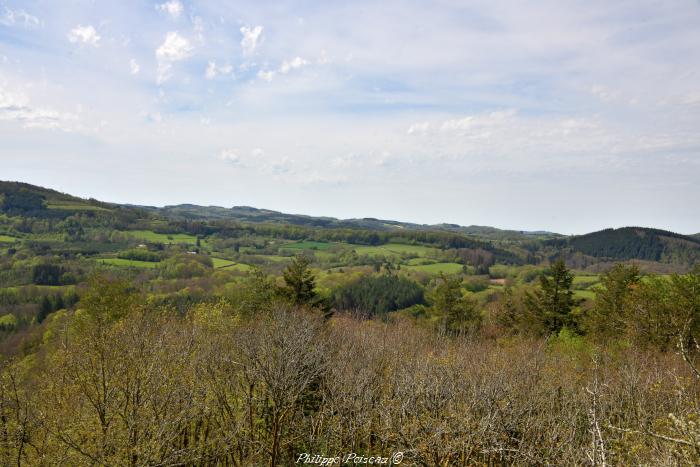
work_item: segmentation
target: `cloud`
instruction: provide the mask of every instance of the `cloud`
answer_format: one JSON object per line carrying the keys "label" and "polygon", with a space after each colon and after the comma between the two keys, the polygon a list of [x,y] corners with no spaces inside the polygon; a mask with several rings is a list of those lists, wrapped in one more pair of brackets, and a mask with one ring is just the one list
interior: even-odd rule
{"label": "cloud", "polygon": [[257,72],[257,77],[262,80],[267,82],[271,82],[275,75],[275,71],[269,71],[261,70]]}
{"label": "cloud", "polygon": [[305,66],[311,64],[308,61],[298,56],[293,59],[284,61],[277,70],[258,70],[257,77],[262,80],[267,82],[271,82],[275,76],[275,75],[280,74],[285,75],[289,73],[293,70],[299,69]]}
{"label": "cloud", "polygon": [[168,14],[174,19],[178,19],[183,12],[184,8],[181,2],[177,0],[171,0],[161,4],[156,5],[156,9],[162,12],[166,12]]}
{"label": "cloud", "polygon": [[480,115],[469,116],[457,119],[450,119],[443,122],[440,126],[440,130],[444,132],[466,133],[472,130],[492,127],[504,123],[516,114],[518,110],[512,109],[501,111],[496,111]]}
{"label": "cloud", "polygon": [[19,92],[14,92],[0,87],[0,121],[7,121],[21,124],[25,128],[54,129],[66,131],[71,131],[77,128],[78,121],[78,117],[74,114],[57,111],[49,108],[37,107],[31,105],[27,96]]}
{"label": "cloud", "polygon": [[98,34],[94,27],[90,25],[86,26],[78,25],[69,32],[68,38],[71,43],[81,43],[90,45],[94,47],[99,47],[99,42],[101,38]]}
{"label": "cloud", "polygon": [[427,121],[425,122],[415,123],[410,125],[406,133],[410,135],[415,134],[421,134],[426,135],[431,128],[431,124]]}
{"label": "cloud", "polygon": [[30,14],[23,10],[13,10],[9,8],[5,7],[5,11],[0,16],[0,24],[7,26],[13,26],[16,24],[21,24],[25,27],[31,27],[40,25],[40,21],[37,17]]}
{"label": "cloud", "polygon": [[161,84],[169,79],[172,63],[183,60],[191,56],[193,52],[193,47],[187,39],[181,36],[176,32],[168,32],[162,45],[157,49],[155,53],[158,63],[158,72],[157,83]]}
{"label": "cloud", "polygon": [[236,150],[232,149],[223,149],[219,154],[219,159],[230,163],[234,165],[239,165],[242,163],[241,159]]}
{"label": "cloud", "polygon": [[249,56],[254,54],[256,49],[262,41],[263,26],[259,26],[251,27],[244,26],[240,28],[240,31],[243,36],[240,43],[245,56]]}
{"label": "cloud", "polygon": [[130,67],[130,72],[133,76],[134,75],[138,74],[140,70],[140,66],[135,59],[131,59],[129,63]]}
{"label": "cloud", "polygon": [[229,75],[233,71],[233,67],[229,64],[225,65],[217,65],[215,61],[209,61],[207,68],[205,72],[205,77],[208,79],[213,79],[219,75]]}
{"label": "cloud", "polygon": [[293,59],[289,61],[285,60],[280,67],[279,72],[282,74],[287,74],[292,70],[300,68],[309,64],[309,62],[302,58],[298,56]]}

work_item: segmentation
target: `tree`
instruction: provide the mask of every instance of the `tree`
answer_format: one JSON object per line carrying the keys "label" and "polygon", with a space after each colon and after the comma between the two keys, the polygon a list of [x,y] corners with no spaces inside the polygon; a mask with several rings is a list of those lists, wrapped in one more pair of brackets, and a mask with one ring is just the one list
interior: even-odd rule
{"label": "tree", "polygon": [[463,296],[461,288],[461,276],[449,277],[441,273],[436,285],[432,291],[430,297],[433,309],[438,315],[442,317],[442,326],[445,331],[454,334],[462,334],[473,329],[480,324],[481,317],[476,309],[474,302],[467,297]]}
{"label": "tree", "polygon": [[625,319],[629,311],[631,294],[641,279],[639,268],[635,265],[627,266],[623,264],[617,264],[601,278],[601,288],[597,289],[594,305],[586,315],[586,329],[600,338],[621,337],[625,331]]}
{"label": "tree", "polygon": [[316,298],[315,287],[315,277],[309,266],[311,261],[307,256],[299,255],[294,258],[289,266],[283,271],[283,277],[285,285],[281,290],[282,295],[296,305],[310,304]]}
{"label": "tree", "polygon": [[48,296],[44,295],[40,304],[40,308],[37,317],[37,322],[41,324],[44,320],[54,309],[50,300]]}
{"label": "tree", "polygon": [[539,287],[532,292],[527,293],[525,301],[526,309],[535,322],[545,334],[558,333],[564,326],[573,329],[577,326],[571,312],[576,304],[572,291],[573,275],[567,268],[563,260],[559,259],[551,266],[551,277],[541,274]]}

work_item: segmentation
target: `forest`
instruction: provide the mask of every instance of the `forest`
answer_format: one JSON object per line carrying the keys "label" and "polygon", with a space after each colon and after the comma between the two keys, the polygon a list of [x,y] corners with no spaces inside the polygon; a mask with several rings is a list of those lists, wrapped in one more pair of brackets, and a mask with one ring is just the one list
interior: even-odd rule
{"label": "forest", "polygon": [[570,237],[552,234],[385,223],[328,220],[327,226],[295,223],[277,213],[270,218],[243,220],[216,210],[217,218],[185,218],[180,211],[89,201],[30,185],[3,182],[0,203],[0,451],[3,465],[294,465],[304,453],[329,458],[351,454],[391,458],[399,452],[403,464],[434,466],[501,464],[612,465],[696,465],[700,459],[700,242],[695,237],[636,227]]}

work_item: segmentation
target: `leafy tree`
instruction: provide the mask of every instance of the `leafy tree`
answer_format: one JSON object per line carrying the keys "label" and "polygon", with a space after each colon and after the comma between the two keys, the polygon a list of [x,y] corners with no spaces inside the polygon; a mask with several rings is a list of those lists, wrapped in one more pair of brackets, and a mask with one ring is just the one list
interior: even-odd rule
{"label": "leafy tree", "polygon": [[564,261],[560,259],[551,266],[551,278],[544,274],[539,277],[539,288],[526,294],[525,303],[526,309],[534,323],[545,334],[557,333],[564,327],[575,329],[576,323],[572,314],[573,309],[576,304],[572,291],[573,275],[566,267]]}
{"label": "leafy tree", "polygon": [[301,255],[294,257],[291,263],[283,272],[283,277],[285,285],[281,290],[281,295],[296,305],[311,304],[316,297],[315,288],[315,277],[309,266],[311,261],[307,256]]}

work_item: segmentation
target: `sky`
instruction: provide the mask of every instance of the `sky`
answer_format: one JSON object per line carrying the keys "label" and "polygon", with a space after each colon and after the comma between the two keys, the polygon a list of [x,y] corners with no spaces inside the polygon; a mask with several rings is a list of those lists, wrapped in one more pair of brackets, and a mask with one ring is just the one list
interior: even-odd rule
{"label": "sky", "polygon": [[474,224],[521,230],[546,230],[569,234],[630,225],[662,228],[688,234],[700,232],[700,0],[583,0],[289,1],[65,1],[0,0],[0,179],[38,184],[79,196],[115,202],[158,206],[185,203],[226,206],[245,205],[288,212],[344,218],[371,217],[423,223]]}

